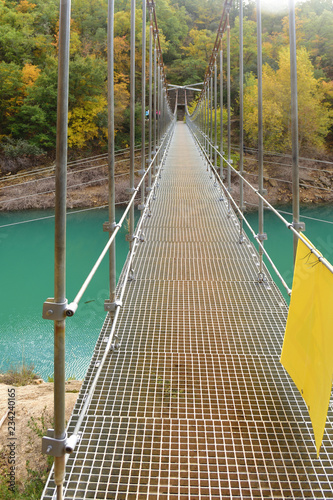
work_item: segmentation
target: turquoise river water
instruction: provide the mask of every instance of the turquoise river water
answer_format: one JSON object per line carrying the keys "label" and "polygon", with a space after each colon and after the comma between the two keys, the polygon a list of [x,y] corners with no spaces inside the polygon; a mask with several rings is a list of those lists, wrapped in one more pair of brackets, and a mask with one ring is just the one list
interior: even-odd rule
{"label": "turquoise river water", "polygon": [[[53,375],[53,322],[41,318],[42,305],[46,298],[53,296],[54,220],[51,212],[41,211],[0,213],[0,256],[1,276],[0,299],[0,371],[4,371],[10,367],[24,363],[28,365],[33,364],[40,375],[45,380]],[[84,296],[74,317],[66,321],[66,376],[82,379],[87,369],[92,352],[105,316],[103,303],[108,296],[108,264],[106,258]],[[67,229],[67,298],[71,303],[107,240],[107,233],[103,233],[102,226],[107,217],[107,209],[99,209],[73,213],[68,216]],[[268,234],[268,239],[265,245],[284,278],[290,287],[292,283],[292,233],[270,212],[265,212],[265,230]],[[324,206],[302,209],[302,215],[331,222],[327,223],[305,219],[306,224],[306,234],[329,261],[333,262],[333,207]],[[125,228],[117,239],[117,273],[119,277],[129,246],[125,240]],[[251,213],[247,217],[257,232],[257,214]],[[19,223],[31,219],[37,219],[33,222]],[[117,221],[121,215],[120,210],[117,214]],[[290,206],[283,209],[290,212]]]}

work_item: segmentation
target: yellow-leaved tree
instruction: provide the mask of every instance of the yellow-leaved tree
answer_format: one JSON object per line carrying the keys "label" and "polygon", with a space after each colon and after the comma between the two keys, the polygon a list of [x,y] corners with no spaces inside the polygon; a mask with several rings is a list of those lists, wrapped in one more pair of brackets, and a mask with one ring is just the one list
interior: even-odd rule
{"label": "yellow-leaved tree", "polygon": [[23,84],[27,87],[31,87],[36,81],[41,72],[41,70],[36,66],[29,63],[26,63],[22,69],[22,78]]}
{"label": "yellow-leaved tree", "polygon": [[98,96],[95,96],[91,99],[83,101],[80,105],[72,109],[68,114],[68,143],[69,147],[83,148],[89,140],[96,138],[99,134],[99,128],[96,119],[99,113],[100,113],[107,107],[107,99],[102,95]]}
{"label": "yellow-leaved tree", "polygon": [[[289,48],[281,48],[278,59],[279,67],[275,72],[268,64],[263,66],[263,124],[264,148],[268,150],[282,151],[291,147],[291,135],[290,131],[291,117],[290,64]],[[324,82],[315,78],[313,65],[305,48],[299,48],[297,52],[298,106],[299,110],[299,146],[321,149],[324,145],[324,140],[328,133],[333,120],[332,112],[325,101]],[[247,76],[244,94],[244,127],[248,142],[255,147],[258,139],[258,129],[257,125],[258,115],[257,107],[258,95],[258,86],[256,77],[252,74]]]}

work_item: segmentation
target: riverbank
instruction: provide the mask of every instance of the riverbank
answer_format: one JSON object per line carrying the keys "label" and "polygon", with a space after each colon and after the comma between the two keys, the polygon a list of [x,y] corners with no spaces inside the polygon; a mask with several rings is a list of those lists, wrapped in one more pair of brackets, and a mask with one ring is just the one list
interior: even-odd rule
{"label": "riverbank", "polygon": [[[300,159],[299,166],[300,204],[307,205],[333,204],[333,155],[321,155],[320,159],[316,160],[304,159]],[[283,156],[265,155],[264,166],[264,188],[268,192],[264,196],[270,204],[277,207],[280,205],[288,205],[292,204],[292,175],[291,158]],[[254,188],[258,189],[258,172],[257,159],[256,155],[246,155],[244,161],[245,179],[252,184]],[[245,207],[249,210],[255,208],[258,204],[258,198],[254,191],[245,185],[244,190]],[[239,198],[239,179],[237,175],[233,173],[232,178],[232,193],[236,200]]]}
{"label": "riverbank", "polygon": [[[0,430],[0,475],[2,483],[0,487],[0,493],[2,493],[9,480],[10,466],[15,465],[13,477],[17,488],[22,492],[26,486],[28,481],[38,478],[43,481],[49,466],[49,461],[47,456],[41,453],[41,435],[45,434],[47,429],[53,427],[53,395],[54,383],[44,383],[41,379],[36,379],[32,384],[14,387],[0,382],[0,420],[2,424]],[[74,380],[66,381],[66,423],[69,419],[79,392],[82,382]],[[13,445],[11,450],[8,445],[11,441]],[[10,498],[5,495],[0,498]],[[12,498],[18,498],[14,494]]]}
{"label": "riverbank", "polygon": [[[24,170],[14,175],[0,175],[0,211],[19,211],[33,209],[45,209],[54,208],[55,202],[55,170],[54,163]],[[67,208],[72,209],[100,207],[108,204],[108,168],[106,155],[98,155],[93,157],[69,162],[67,177]],[[116,180],[115,187],[116,203],[120,205],[126,203],[130,197],[127,191],[129,184],[129,152],[117,153],[115,165],[115,176]],[[137,173],[141,166],[141,156],[139,152],[135,158],[135,186],[141,180]]]}
{"label": "riverbank", "polygon": [[[30,168],[15,175],[0,175],[0,211],[13,211],[35,209],[46,209],[54,207],[55,189],[54,164],[34,169]],[[71,209],[90,208],[108,205],[108,174],[105,154],[91,158],[70,162],[68,171],[67,207]],[[300,203],[308,205],[329,203],[333,205],[333,154],[321,154],[319,160],[300,159]],[[290,204],[292,199],[292,173],[290,156],[266,155],[264,161],[264,187],[267,191],[266,199],[274,206]],[[115,191],[117,204],[125,204],[129,197],[127,190],[129,186],[129,155],[126,151],[117,156],[115,166]],[[257,154],[245,154],[244,163],[245,178],[256,188],[258,187],[257,162]],[[257,196],[249,187],[245,185],[244,192],[247,210],[252,210],[258,203]],[[237,200],[239,194],[239,180],[237,174],[232,174],[232,193]],[[141,167],[141,156],[138,152],[135,161],[135,168],[137,172]],[[141,177],[136,172],[135,185],[137,185]]]}

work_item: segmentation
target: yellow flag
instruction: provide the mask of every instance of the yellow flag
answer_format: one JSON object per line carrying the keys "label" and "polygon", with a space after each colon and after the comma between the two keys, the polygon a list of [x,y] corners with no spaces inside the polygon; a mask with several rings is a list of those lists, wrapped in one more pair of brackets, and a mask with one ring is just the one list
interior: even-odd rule
{"label": "yellow flag", "polygon": [[[318,456],[323,436],[332,387],[333,365],[333,275],[318,259],[300,239],[299,239],[297,252],[290,305],[281,358],[281,362],[295,383],[307,405],[313,428]],[[315,247],[307,240],[313,249]]]}

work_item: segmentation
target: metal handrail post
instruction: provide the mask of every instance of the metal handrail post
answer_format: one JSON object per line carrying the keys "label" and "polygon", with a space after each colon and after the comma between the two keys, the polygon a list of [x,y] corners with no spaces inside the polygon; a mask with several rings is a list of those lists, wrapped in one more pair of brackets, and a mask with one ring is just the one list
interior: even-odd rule
{"label": "metal handrail post", "polygon": [[208,156],[209,156],[209,116],[210,106],[209,108],[210,102],[209,84],[207,81],[206,86],[206,91],[205,89],[206,95],[206,122],[205,137],[206,147],[205,149]]}
{"label": "metal handrail post", "polygon": [[[201,131],[204,132],[205,128],[205,97],[203,97],[203,99],[201,103]],[[203,135],[202,137],[202,145],[204,148],[204,143],[205,141]]]}
{"label": "metal handrail post", "polygon": [[[160,65],[159,56],[158,55],[158,59],[157,64],[158,62],[157,71],[157,147],[160,145],[161,141],[161,88],[161,69]],[[159,152],[157,160],[158,165],[155,165],[156,172],[160,161],[161,155]]]}
{"label": "metal handrail post", "polygon": [[[108,230],[110,239],[115,227],[115,159],[114,136],[114,49],[114,0],[108,0],[108,21],[107,44],[108,50],[107,54],[108,60],[108,175],[109,197],[109,219]],[[115,304],[116,296],[116,255],[115,242],[113,242],[109,250],[109,296],[110,304]],[[107,309],[107,301],[105,304],[105,309]],[[111,309],[110,313],[114,313]]]}
{"label": "metal handrail post", "polygon": [[[68,119],[69,71],[70,20],[71,6],[71,0],[61,0],[60,5],[59,30],[58,90],[57,123],[55,187],[56,192],[55,209],[55,259],[54,282],[54,303],[63,305],[66,301],[66,208],[67,174],[67,141]],[[65,319],[54,320],[54,440],[62,440],[66,437],[65,425]],[[54,457],[54,479],[57,489],[57,500],[63,500],[63,485],[65,473],[65,453],[59,456]]]}
{"label": "metal handrail post", "polygon": [[[145,134],[146,126],[146,115],[145,111],[146,105],[146,0],[142,0],[142,58],[141,81],[141,90],[142,94],[141,101],[141,163],[141,175],[145,174],[145,164],[146,160],[145,155],[145,146],[146,132]],[[145,182],[141,187],[141,202],[140,209],[144,209],[145,203]]]}
{"label": "metal handrail post", "polygon": [[210,150],[209,137],[209,133],[210,127],[209,129],[210,119],[210,85],[208,80],[207,87],[207,129],[206,133],[207,151],[208,158],[210,155]]}
{"label": "metal handrail post", "polygon": [[[262,95],[262,45],[261,22],[261,0],[257,0],[257,61],[258,95],[258,190],[261,195],[264,196],[263,181],[263,118]],[[266,239],[266,235],[264,235],[264,211],[262,198],[259,198],[258,217],[258,239],[263,243],[264,239]],[[263,251],[261,246],[259,244],[259,272],[258,281],[262,282],[264,278],[263,271]]]}
{"label": "metal handrail post", "polygon": [[154,33],[154,138],[153,140],[154,144],[154,148],[153,152],[154,154],[157,150],[157,98],[157,35],[158,34]]}
{"label": "metal handrail post", "polygon": [[213,160],[213,86],[213,72],[211,72],[210,83],[210,158],[212,162]]}
{"label": "metal handrail post", "polygon": [[[293,217],[293,227],[297,230],[305,231],[305,224],[299,221],[300,214],[299,203],[299,158],[298,135],[298,108],[297,85],[297,68],[296,45],[295,0],[289,0],[289,26],[290,48],[290,67],[291,89],[291,124],[292,146],[292,195]],[[294,264],[295,264],[298,239],[294,233],[293,238],[293,254]]]}
{"label": "metal handrail post", "polygon": [[[239,114],[240,126],[239,124],[240,134],[239,140],[240,142],[240,150],[239,169],[241,177],[239,186],[240,192],[239,191],[240,199],[240,208],[242,215],[244,212],[244,188],[242,176],[243,176],[244,150],[244,141],[243,118],[243,112],[244,90],[244,70],[243,63],[244,65],[243,48],[243,0],[240,0],[239,25],[239,63],[240,67],[239,80],[240,87],[239,96],[239,103],[240,109]],[[239,239],[240,243],[243,242],[243,219],[244,218],[240,217],[240,234]]]}
{"label": "metal handrail post", "polygon": [[[199,123],[200,130],[203,131],[204,129],[204,113],[203,102],[201,99],[200,106]],[[203,139],[201,136],[201,145],[203,145]],[[188,116],[187,118],[189,118]]]}
{"label": "metal handrail post", "polygon": [[[205,127],[204,118],[204,100],[202,100],[200,104],[200,130],[203,131],[204,131],[204,125]],[[205,138],[201,137],[201,146],[204,147],[204,139]]]}
{"label": "metal handrail post", "polygon": [[214,154],[214,161],[215,169],[217,169],[217,63],[215,59],[214,70],[214,107],[215,111],[214,124],[214,143],[215,147]]}
{"label": "metal handrail post", "polygon": [[[230,193],[231,190],[231,176],[230,163],[232,163],[231,158],[231,85],[230,62],[230,32],[229,11],[227,17],[227,103],[228,121],[227,125],[228,141],[228,156],[227,179],[227,186]],[[229,211],[230,209],[230,202],[229,204]]]}
{"label": "metal handrail post", "polygon": [[[149,38],[149,163],[151,162],[153,149],[152,144],[152,131],[153,109],[153,103],[152,84],[153,80],[152,69],[153,64],[152,63],[153,53],[152,49],[153,43],[153,32],[152,15],[152,11],[150,7],[149,15],[150,19]],[[151,168],[148,175],[148,190],[151,190],[152,181],[151,172]]]}
{"label": "metal handrail post", "polygon": [[[130,190],[131,195],[135,190],[134,184],[135,158],[135,37],[135,22],[136,4],[135,0],[131,0],[131,23],[130,46]],[[130,210],[129,219],[129,249],[132,250],[134,229],[134,205],[132,205]]]}
{"label": "metal handrail post", "polygon": [[210,91],[209,80],[207,83],[206,93],[207,99],[206,121],[206,150],[208,157],[209,155],[209,131],[210,111]]}
{"label": "metal handrail post", "polygon": [[[223,146],[223,58],[222,41],[221,39],[220,61],[220,151],[221,155],[224,155]],[[224,162],[222,158],[220,158],[220,176],[223,181],[224,177],[224,168],[223,170],[224,165],[223,164]]]}
{"label": "metal handrail post", "polygon": [[204,149],[207,153],[207,137],[208,119],[208,90],[209,89],[205,88],[204,101],[204,107],[205,105],[204,111],[205,115],[204,134],[204,141],[205,145]]}
{"label": "metal handrail post", "polygon": [[165,132],[166,124],[166,100],[165,85],[164,87],[165,81],[163,77],[162,82],[163,83],[162,88],[161,96],[162,102],[162,128],[161,135],[163,136]]}

